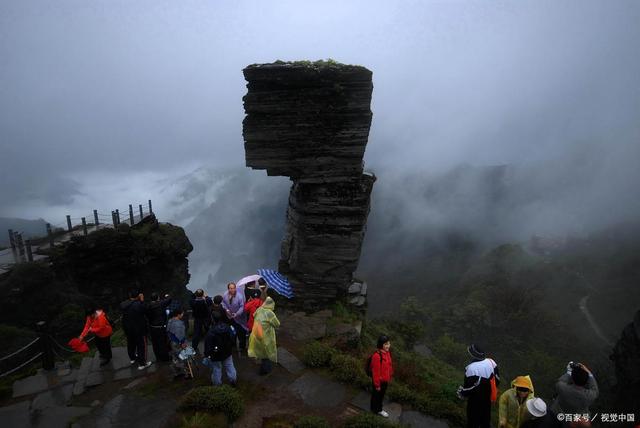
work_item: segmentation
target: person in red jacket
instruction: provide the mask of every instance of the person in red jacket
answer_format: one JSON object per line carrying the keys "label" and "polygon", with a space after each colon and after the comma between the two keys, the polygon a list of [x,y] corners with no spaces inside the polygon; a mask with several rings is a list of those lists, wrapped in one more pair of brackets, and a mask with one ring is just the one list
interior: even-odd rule
{"label": "person in red jacket", "polygon": [[391,343],[389,337],[383,335],[378,338],[377,346],[378,350],[371,356],[371,369],[373,386],[370,406],[372,412],[386,418],[390,415],[383,409],[382,405],[384,397],[388,384],[391,380],[393,372],[392,358],[390,351]]}
{"label": "person in red jacket", "polygon": [[86,322],[83,330],[79,337],[82,341],[89,334],[94,334],[95,338],[96,346],[100,354],[100,365],[103,366],[109,363],[112,357],[110,338],[112,334],[112,328],[103,310],[91,308],[86,313]]}

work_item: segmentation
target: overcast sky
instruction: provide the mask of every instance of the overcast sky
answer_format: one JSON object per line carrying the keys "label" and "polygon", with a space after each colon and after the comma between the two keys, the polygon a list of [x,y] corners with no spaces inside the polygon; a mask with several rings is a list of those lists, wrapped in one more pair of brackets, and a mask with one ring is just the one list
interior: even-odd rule
{"label": "overcast sky", "polygon": [[[71,204],[85,181],[107,181],[146,201],[143,177],[159,177],[201,165],[244,166],[242,96],[247,92],[241,70],[248,64],[280,60],[327,59],[365,66],[374,72],[373,125],[365,159],[368,167],[444,169],[463,162],[482,165],[541,162],[567,158],[567,166],[590,157],[598,158],[598,179],[614,181],[598,191],[626,190],[625,200],[637,200],[640,150],[640,1],[520,1],[516,2],[454,1],[120,1],[108,0],[48,1],[2,0],[0,8],[0,215],[19,215],[27,198],[50,206]],[[25,211],[23,217],[38,216]]]}

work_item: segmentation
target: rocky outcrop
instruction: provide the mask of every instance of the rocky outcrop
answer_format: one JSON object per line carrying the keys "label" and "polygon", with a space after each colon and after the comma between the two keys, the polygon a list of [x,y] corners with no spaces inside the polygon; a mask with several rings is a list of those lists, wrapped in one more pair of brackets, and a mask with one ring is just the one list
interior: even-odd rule
{"label": "rocky outcrop", "polygon": [[372,115],[370,108],[372,89],[372,73],[364,67],[338,64],[330,62],[304,62],[251,65],[243,70],[248,90],[244,98],[245,116],[243,127],[247,167],[265,169],[268,175],[289,176],[293,182],[290,192],[285,236],[282,243],[281,256],[278,269],[289,278],[299,302],[309,306],[334,299],[339,293],[346,293],[358,264],[370,205],[370,194],[376,177],[363,171],[363,157],[367,142]]}
{"label": "rocky outcrop", "polygon": [[[188,292],[186,285],[189,279],[187,256],[193,248],[182,228],[168,224],[158,222],[153,215],[132,227],[124,224],[118,230],[104,229],[92,233],[87,236],[77,236],[55,249],[46,261],[17,264],[0,282],[0,323],[32,328],[36,322],[42,320],[51,322],[52,328],[57,332],[78,334],[83,324],[85,306],[96,304],[108,309],[116,309],[119,302],[126,299],[129,288],[140,288],[147,296],[153,291],[170,294],[178,299],[186,299]],[[118,316],[116,311],[111,313],[115,320]]]}
{"label": "rocky outcrop", "polygon": [[635,315],[633,322],[627,325],[624,329],[620,338],[614,348],[611,358],[614,362],[616,374],[617,382],[616,388],[618,397],[616,403],[622,407],[640,414],[640,394],[637,393],[640,389],[640,310]]}

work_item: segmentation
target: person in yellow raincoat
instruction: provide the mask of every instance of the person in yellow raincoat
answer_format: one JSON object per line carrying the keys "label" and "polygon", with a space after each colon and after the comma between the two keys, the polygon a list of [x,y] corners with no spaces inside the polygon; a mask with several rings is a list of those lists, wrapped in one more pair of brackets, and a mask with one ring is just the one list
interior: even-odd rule
{"label": "person in yellow raincoat", "polygon": [[528,413],[527,409],[526,402],[534,398],[534,388],[530,376],[519,376],[514,379],[511,384],[512,387],[506,391],[500,396],[499,403],[499,428],[519,428],[526,419]]}
{"label": "person in yellow raincoat", "polygon": [[256,311],[254,315],[254,325],[249,339],[248,356],[262,360],[259,373],[264,376],[272,371],[272,362],[277,363],[277,355],[276,334],[275,329],[280,326],[280,322],[274,313],[275,303],[271,297],[267,297],[264,303]]}

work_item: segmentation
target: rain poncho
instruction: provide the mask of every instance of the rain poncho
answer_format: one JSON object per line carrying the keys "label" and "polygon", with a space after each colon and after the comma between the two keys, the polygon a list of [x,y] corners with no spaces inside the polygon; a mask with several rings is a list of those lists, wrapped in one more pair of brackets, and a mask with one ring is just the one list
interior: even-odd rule
{"label": "rain poncho", "polygon": [[280,323],[274,312],[275,304],[271,297],[267,297],[263,305],[256,310],[254,317],[254,331],[256,327],[255,324],[259,323],[262,328],[262,337],[257,337],[260,335],[252,334],[250,335],[248,351],[248,356],[260,359],[268,359],[277,363],[277,349],[275,328],[279,327]]}
{"label": "rain poncho", "polygon": [[[507,390],[500,396],[499,403],[499,417],[500,425],[503,425],[507,428],[519,428],[521,424],[525,421],[528,414],[526,401],[534,398],[534,388],[530,376],[519,376],[514,379],[511,384],[512,388]],[[524,387],[529,389],[529,394],[521,403],[518,401],[516,387]]]}

